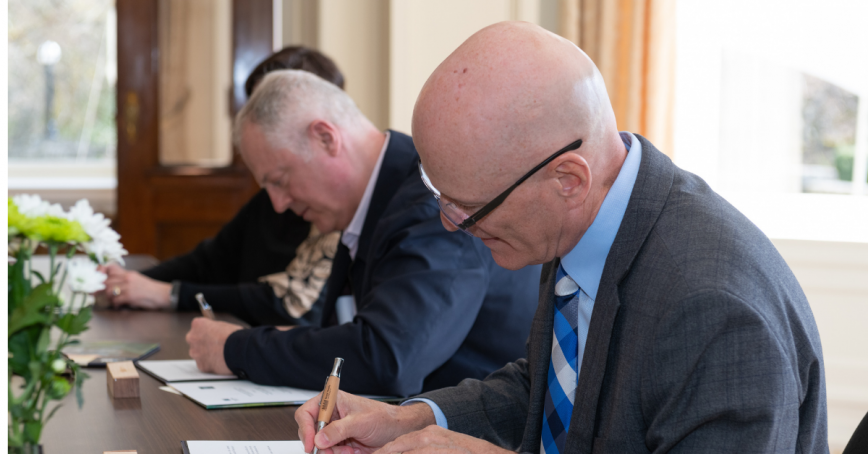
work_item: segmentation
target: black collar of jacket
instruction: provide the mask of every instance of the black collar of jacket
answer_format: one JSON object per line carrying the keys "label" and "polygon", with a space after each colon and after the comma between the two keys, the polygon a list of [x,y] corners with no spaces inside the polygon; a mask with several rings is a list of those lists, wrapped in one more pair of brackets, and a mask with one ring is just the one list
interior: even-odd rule
{"label": "black collar of jacket", "polygon": [[[623,219],[606,260],[592,315],[570,426],[565,444],[567,452],[591,452],[596,428],[597,405],[607,364],[608,351],[613,327],[619,309],[618,285],[627,274],[634,260],[662,212],[672,187],[675,171],[675,165],[645,138],[635,134],[642,146],[642,158],[636,181]],[[542,273],[546,293],[540,295],[540,305],[534,320],[534,331],[542,333],[529,351],[529,356],[536,358],[530,372],[532,384],[529,414],[521,452],[534,451],[539,448],[548,370],[551,354],[554,308],[554,280],[560,260],[556,258],[544,267]]]}
{"label": "black collar of jacket", "polygon": [[410,136],[396,131],[389,130],[390,138],[375,186],[359,239],[356,260],[364,260],[368,252],[372,236],[378,222],[397,190],[406,180],[411,173],[418,172],[417,167],[418,156]]}

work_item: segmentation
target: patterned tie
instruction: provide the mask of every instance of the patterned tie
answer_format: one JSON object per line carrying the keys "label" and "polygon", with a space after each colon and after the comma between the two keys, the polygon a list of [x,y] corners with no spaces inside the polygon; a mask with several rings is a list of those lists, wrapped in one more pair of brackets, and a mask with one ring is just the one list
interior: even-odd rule
{"label": "patterned tie", "polygon": [[564,447],[573,408],[578,376],[578,332],[577,327],[578,321],[579,299],[575,294],[580,290],[574,280],[567,275],[563,268],[559,266],[557,273],[557,283],[555,288],[556,302],[556,310],[554,316],[554,333],[551,358],[548,374],[548,387],[545,397],[541,445],[541,454],[559,454],[564,452]]}

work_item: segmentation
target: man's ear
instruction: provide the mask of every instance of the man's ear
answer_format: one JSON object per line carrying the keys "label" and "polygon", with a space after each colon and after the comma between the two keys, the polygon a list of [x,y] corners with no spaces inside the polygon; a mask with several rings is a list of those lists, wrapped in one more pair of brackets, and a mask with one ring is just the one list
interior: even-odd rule
{"label": "man's ear", "polygon": [[308,127],[308,135],[312,145],[324,151],[331,156],[336,156],[340,148],[340,135],[335,125],[323,120],[313,120]]}
{"label": "man's ear", "polygon": [[592,181],[592,177],[590,167],[585,158],[580,155],[573,153],[566,153],[555,160],[554,176],[557,180],[559,195],[572,203],[580,204],[584,202],[590,191]]}

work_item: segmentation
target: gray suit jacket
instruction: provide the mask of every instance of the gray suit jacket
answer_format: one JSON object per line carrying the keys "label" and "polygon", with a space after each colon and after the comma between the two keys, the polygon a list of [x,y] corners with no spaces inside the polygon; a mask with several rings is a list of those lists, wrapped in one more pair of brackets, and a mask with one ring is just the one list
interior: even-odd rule
{"label": "gray suit jacket", "polygon": [[[828,452],[825,383],[820,339],[808,302],[791,271],[768,239],[750,221],[710,189],[699,177],[677,168],[647,140],[637,135],[644,149],[639,173],[623,220],[606,261],[592,317],[566,445],[569,453],[643,453],[647,452],[724,453],[805,453]],[[481,381],[467,379],[457,386],[425,394],[443,409],[450,429],[482,438],[509,449],[534,453],[539,451],[548,366],[552,347],[555,260],[543,267],[539,303],[528,345],[528,358],[510,364]]]}

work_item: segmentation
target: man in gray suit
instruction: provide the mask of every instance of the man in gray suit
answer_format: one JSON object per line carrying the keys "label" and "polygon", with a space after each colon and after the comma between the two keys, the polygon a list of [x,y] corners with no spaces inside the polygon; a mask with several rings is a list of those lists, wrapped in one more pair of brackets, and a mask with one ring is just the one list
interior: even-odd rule
{"label": "man in gray suit", "polygon": [[571,43],[530,24],[501,23],[477,32],[438,67],[422,90],[414,110],[413,133],[421,159],[420,174],[441,205],[443,226],[481,237],[499,265],[513,269],[544,262],[538,310],[533,322],[527,359],[512,363],[481,381],[469,379],[454,387],[424,394],[398,408],[339,393],[335,420],[314,438],[317,400],[309,402],[295,413],[306,449],[330,448],[343,454],[378,451],[384,453],[513,451],[552,454],[572,453],[719,452],[827,452],[826,401],[821,347],[814,319],[800,286],[769,240],[746,218],[714,192],[701,179],[678,168],[642,136],[619,132],[603,81],[592,61]]}

